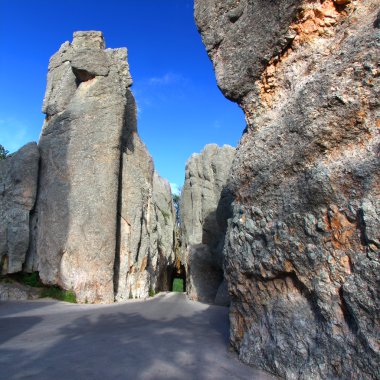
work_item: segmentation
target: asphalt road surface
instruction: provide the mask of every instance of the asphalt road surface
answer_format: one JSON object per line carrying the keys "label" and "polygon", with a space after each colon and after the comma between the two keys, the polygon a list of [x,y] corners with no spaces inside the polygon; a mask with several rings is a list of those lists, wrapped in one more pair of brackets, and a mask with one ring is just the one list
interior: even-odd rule
{"label": "asphalt road surface", "polygon": [[22,379],[55,380],[86,380],[129,379],[134,380],[157,379],[184,380],[221,379],[241,379],[268,380],[274,377],[242,364],[233,353],[228,351],[228,308],[213,306],[187,300],[184,294],[176,293],[161,293],[155,297],[146,301],[130,301],[123,303],[108,305],[80,305],[48,300],[9,302],[0,302],[0,380]]}

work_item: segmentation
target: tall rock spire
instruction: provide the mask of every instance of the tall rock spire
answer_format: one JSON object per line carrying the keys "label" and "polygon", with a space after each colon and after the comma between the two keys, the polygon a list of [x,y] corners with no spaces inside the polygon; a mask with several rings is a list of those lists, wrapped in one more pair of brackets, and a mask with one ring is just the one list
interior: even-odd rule
{"label": "tall rock spire", "polygon": [[66,42],[50,60],[46,93],[42,109],[46,116],[39,143],[41,155],[41,167],[37,211],[36,260],[41,279],[46,283],[55,284],[75,291],[79,302],[112,302],[114,295],[113,286],[114,263],[116,244],[117,212],[120,160],[120,145],[125,122],[125,115],[127,107],[127,91],[132,82],[127,65],[127,49],[106,49],[102,32],[76,32],[72,43]]}

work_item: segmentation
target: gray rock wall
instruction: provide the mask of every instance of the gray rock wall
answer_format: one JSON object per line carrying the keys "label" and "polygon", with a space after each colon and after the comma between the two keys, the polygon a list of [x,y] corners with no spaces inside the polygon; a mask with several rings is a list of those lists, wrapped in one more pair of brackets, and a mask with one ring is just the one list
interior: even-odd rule
{"label": "gray rock wall", "polygon": [[170,184],[167,180],[161,177],[155,171],[153,179],[153,201],[155,212],[155,238],[153,244],[154,259],[152,260],[153,268],[152,284],[151,288],[156,291],[162,290],[168,292],[171,288],[171,271],[175,266],[179,259],[178,254],[175,250],[176,236],[176,215],[174,207]]}
{"label": "gray rock wall", "polygon": [[189,159],[186,165],[185,181],[181,196],[181,204],[180,208],[183,245],[186,252],[188,272],[187,291],[190,298],[196,300],[208,302],[214,302],[218,287],[223,279],[223,245],[227,218],[230,206],[228,194],[224,190],[235,151],[235,149],[227,145],[220,147],[214,144],[206,145],[201,154],[193,154]]}
{"label": "gray rock wall", "polygon": [[231,328],[231,342],[242,360],[288,379],[356,378],[377,379],[379,375],[379,295],[379,195],[379,99],[378,71],[379,51],[377,45],[379,4],[375,1],[277,1],[243,0],[239,2],[207,1],[195,0],[196,21],[215,68],[218,84],[226,96],[239,102],[245,113],[248,127],[239,144],[232,168],[228,186],[234,195],[233,217],[229,225],[226,238],[226,276],[232,298],[230,314]]}
{"label": "gray rock wall", "polygon": [[30,213],[34,206],[36,198],[39,163],[39,151],[36,143],[29,143],[21,148],[11,156],[4,160],[0,160],[0,274],[4,274],[20,272],[23,268],[30,241]]}
{"label": "gray rock wall", "polygon": [[[167,267],[174,263],[174,237],[175,217],[169,183],[158,175],[154,170],[154,165],[147,149],[137,134],[136,129],[127,129],[123,141],[121,181],[120,186],[120,212],[119,219],[120,227],[119,246],[117,252],[115,266],[115,274],[116,300],[124,300],[130,298],[145,298],[158,290],[169,290],[165,274]],[[136,111],[134,101],[128,111],[136,118]],[[133,119],[133,116],[127,116],[127,118]]]}

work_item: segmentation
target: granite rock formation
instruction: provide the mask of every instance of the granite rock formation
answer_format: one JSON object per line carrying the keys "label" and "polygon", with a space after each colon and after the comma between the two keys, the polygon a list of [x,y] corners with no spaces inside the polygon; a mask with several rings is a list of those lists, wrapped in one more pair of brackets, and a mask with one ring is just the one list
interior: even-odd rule
{"label": "granite rock formation", "polygon": [[223,279],[223,248],[224,238],[230,207],[230,200],[229,193],[224,190],[234,154],[236,149],[226,145],[221,148],[214,144],[206,145],[201,154],[193,154],[189,159],[186,165],[185,183],[182,191],[180,212],[181,218],[183,246],[186,250],[188,279],[187,289],[190,299],[213,303]]}
{"label": "granite rock formation", "polygon": [[29,143],[4,160],[0,161],[0,274],[5,274],[18,272],[22,270],[30,240],[30,213],[34,206],[36,198],[39,164],[39,151],[36,143]]}
{"label": "granite rock formation", "polygon": [[132,83],[126,58],[126,49],[106,49],[101,32],[75,32],[73,43],[64,43],[56,54],[50,58],[47,87],[43,107],[46,117],[39,143],[41,155],[40,183],[37,204],[37,236],[36,240],[37,266],[42,281],[47,284],[57,284],[63,288],[74,290],[80,302],[113,302],[113,272],[116,242],[117,203],[119,179],[120,145],[126,106],[126,91]]}
{"label": "granite rock formation", "polygon": [[247,127],[238,147],[227,186],[234,195],[233,216],[229,223],[225,244],[225,272],[232,300],[230,312],[231,342],[242,360],[288,379],[322,379],[343,378],[378,379],[380,363],[379,348],[379,251],[380,247],[379,126],[379,5],[377,1],[285,0],[275,2],[256,0],[225,1],[215,0],[195,0],[195,18],[210,57],[214,65],[218,84],[225,96],[237,102],[246,113]]}
{"label": "granite rock formation", "polygon": [[115,263],[115,287],[117,300],[124,300],[130,298],[144,298],[159,290],[168,290],[167,280],[165,275],[167,267],[174,265],[174,237],[175,217],[172,201],[170,184],[154,171],[154,165],[147,149],[137,133],[136,122],[136,107],[133,97],[129,95],[130,102],[126,119],[131,121],[123,136],[120,193],[120,212],[119,219],[120,227],[119,246]]}
{"label": "granite rock formation", "polygon": [[175,248],[176,240],[176,212],[174,207],[172,194],[170,185],[168,181],[160,176],[155,171],[153,179],[153,198],[155,221],[153,222],[155,226],[154,229],[155,233],[152,242],[154,255],[151,260],[152,269],[151,272],[155,275],[151,275],[151,289],[155,292],[160,290],[165,291],[171,290],[172,284],[172,272],[177,267],[180,260]]}
{"label": "granite rock formation", "polygon": [[128,298],[148,297],[151,290],[166,290],[165,264],[174,262],[174,214],[169,185],[155,173],[152,159],[137,133],[136,106],[130,87],[132,82],[127,61],[127,49],[106,49],[102,33],[93,31],[74,33],[73,43],[65,42],[50,60],[46,93],[42,109],[46,116],[39,143],[41,158],[38,197],[31,224],[33,238],[25,265],[26,271],[38,271],[43,283],[74,291],[78,302],[107,303]]}

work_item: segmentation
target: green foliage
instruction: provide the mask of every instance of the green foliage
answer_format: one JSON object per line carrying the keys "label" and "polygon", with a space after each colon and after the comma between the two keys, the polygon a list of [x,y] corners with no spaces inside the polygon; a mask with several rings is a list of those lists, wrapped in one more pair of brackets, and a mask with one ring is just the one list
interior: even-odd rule
{"label": "green foliage", "polygon": [[25,285],[32,286],[30,287],[42,288],[44,285],[41,283],[38,272],[34,272],[32,273],[19,273],[15,276],[15,280]]}
{"label": "green foliage", "polygon": [[46,298],[46,297],[55,299],[67,302],[76,303],[76,298],[75,293],[71,291],[67,291],[62,289],[57,286],[50,286],[52,287],[47,287],[42,290],[41,294],[41,298]]}
{"label": "green foliage", "polygon": [[28,273],[24,273],[20,272],[12,275],[0,276],[0,282],[8,283],[12,283],[16,282],[32,287],[41,289],[40,294],[40,298],[44,298],[48,297],[67,302],[76,303],[76,297],[74,292],[64,290],[57,286],[45,286],[40,280],[38,272]]}
{"label": "green foliage", "polygon": [[173,281],[173,292],[184,292],[184,280],[179,278],[175,278]]}
{"label": "green foliage", "polygon": [[0,160],[4,160],[9,154],[9,151],[7,150],[0,144]]}
{"label": "green foliage", "polygon": [[155,295],[156,294],[154,289],[152,288],[150,288],[149,291],[149,297],[154,297]]}

